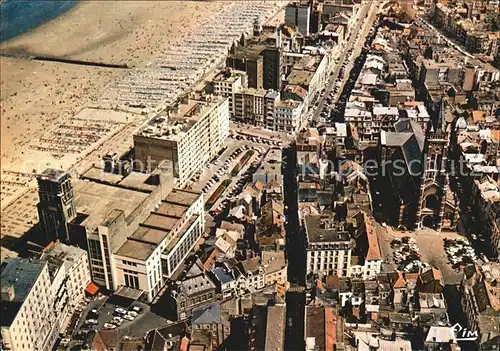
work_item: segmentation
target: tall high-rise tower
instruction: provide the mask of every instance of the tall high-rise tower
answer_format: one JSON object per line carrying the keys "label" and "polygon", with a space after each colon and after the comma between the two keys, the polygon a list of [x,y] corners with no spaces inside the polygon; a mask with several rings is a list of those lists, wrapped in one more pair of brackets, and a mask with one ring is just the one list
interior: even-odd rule
{"label": "tall high-rise tower", "polygon": [[76,217],[76,207],[70,175],[68,173],[52,169],[47,169],[37,177],[39,196],[40,201],[37,206],[39,215],[40,225],[42,230],[46,236],[47,242],[53,241],[57,239],[65,243],[69,243],[69,230],[68,223]]}
{"label": "tall high-rise tower", "polygon": [[292,26],[296,26],[299,32],[304,36],[308,36],[310,33],[311,8],[309,4],[291,3],[286,6],[285,12],[285,24]]}
{"label": "tall high-rise tower", "polygon": [[439,104],[436,118],[430,121],[430,125],[426,135],[424,150],[422,154],[422,172],[419,201],[417,206],[416,226],[419,228],[426,227],[441,230],[441,223],[443,218],[444,208],[446,200],[446,192],[448,188],[448,179],[446,175],[446,170],[449,140],[449,136],[445,119],[445,105],[442,98]]}

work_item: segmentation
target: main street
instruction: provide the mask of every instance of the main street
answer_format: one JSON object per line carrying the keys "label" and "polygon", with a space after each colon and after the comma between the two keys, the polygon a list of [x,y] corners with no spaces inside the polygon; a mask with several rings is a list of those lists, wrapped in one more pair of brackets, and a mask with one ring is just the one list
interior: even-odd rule
{"label": "main street", "polygon": [[[305,286],[306,264],[306,240],[298,216],[298,205],[296,171],[296,148],[292,145],[291,147],[283,150],[284,161],[284,179],[286,214],[286,233],[288,268],[288,279],[292,287],[286,296],[287,307],[286,318],[285,350],[303,350],[305,346],[304,342],[305,294],[302,290]],[[343,48],[336,67],[326,89],[326,93],[321,97],[314,113],[314,119],[317,120],[324,104],[326,95],[331,91],[339,75],[340,69],[345,61],[353,60],[361,50],[350,49],[359,42],[363,42],[373,24],[378,7],[375,2],[365,2],[363,6],[356,25],[352,30],[349,40]],[[362,27],[361,35],[357,35]]]}
{"label": "main street", "polygon": [[[351,31],[348,42],[346,43],[342,52],[341,53],[335,68],[324,93],[319,99],[319,103],[313,115],[313,121],[319,121],[319,116],[324,107],[325,101],[331,91],[333,91],[334,86],[337,81],[344,62],[348,59],[353,61],[354,59],[361,49],[358,44],[363,43],[374,22],[378,8],[378,2],[372,1],[364,3],[355,26]],[[357,48],[357,50],[353,50],[352,54],[348,54],[351,48]],[[362,26],[363,28],[358,38],[358,34]],[[349,77],[348,76],[347,71],[345,77]]]}

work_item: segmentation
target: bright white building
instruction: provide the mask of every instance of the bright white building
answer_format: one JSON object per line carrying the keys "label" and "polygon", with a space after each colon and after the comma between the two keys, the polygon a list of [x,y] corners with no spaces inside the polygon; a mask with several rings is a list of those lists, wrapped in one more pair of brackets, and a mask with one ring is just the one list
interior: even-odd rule
{"label": "bright white building", "polygon": [[174,176],[180,186],[184,185],[204,164],[218,154],[229,134],[229,99],[221,96],[210,96],[202,100],[189,100],[179,105],[177,111],[171,111],[166,115],[160,115],[151,120],[133,136],[136,159],[135,168],[142,168],[141,171],[152,170],[165,161],[172,162]]}
{"label": "bright white building", "polygon": [[35,259],[29,259],[11,258],[1,272],[1,333],[2,341],[1,346],[2,350],[51,350],[59,334],[58,325],[56,321],[57,317],[54,309],[55,297],[52,287],[52,283],[47,262]]}
{"label": "bright white building", "polygon": [[69,246],[59,242],[49,244],[42,254],[41,259],[48,262],[49,271],[52,281],[51,287],[53,296],[55,300],[54,305],[57,321],[59,331],[63,331],[68,325],[69,319],[74,312],[79,303],[84,299],[86,287],[91,283],[91,279],[87,252],[75,246]]}
{"label": "bright white building", "polygon": [[331,275],[335,275],[339,277],[349,277],[351,274],[351,263],[352,241],[348,232],[344,230],[341,226],[328,216],[307,216],[305,219],[305,225],[307,241],[307,253],[306,260],[307,274],[317,274],[321,276]]}
{"label": "bright white building", "polygon": [[285,101],[281,100],[276,103],[275,107],[274,120],[274,130],[277,131],[295,132],[299,130],[301,126],[302,121],[301,117],[303,104],[297,101],[289,100]]}
{"label": "bright white building", "polygon": [[117,285],[143,291],[147,296],[148,301],[151,302],[165,284],[167,278],[170,278],[194,247],[203,234],[205,222],[203,197],[201,193],[186,190],[174,189],[148,217],[140,224],[138,228],[117,251],[114,256],[114,261]]}

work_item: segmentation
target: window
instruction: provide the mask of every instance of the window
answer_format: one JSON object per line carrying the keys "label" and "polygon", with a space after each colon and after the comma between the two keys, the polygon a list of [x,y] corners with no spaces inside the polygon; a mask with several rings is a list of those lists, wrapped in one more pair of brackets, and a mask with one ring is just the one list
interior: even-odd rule
{"label": "window", "polygon": [[139,288],[139,281],[138,277],[130,274],[124,274],[125,284],[128,288],[129,287],[137,289]]}

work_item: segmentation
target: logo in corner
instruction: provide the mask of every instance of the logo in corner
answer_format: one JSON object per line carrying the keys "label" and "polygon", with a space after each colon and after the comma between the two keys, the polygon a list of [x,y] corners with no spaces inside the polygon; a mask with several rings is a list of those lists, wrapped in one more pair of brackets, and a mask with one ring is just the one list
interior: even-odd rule
{"label": "logo in corner", "polygon": [[473,341],[477,340],[478,336],[478,332],[469,330],[465,327],[462,327],[459,323],[457,323],[451,327],[454,332],[457,341]]}

